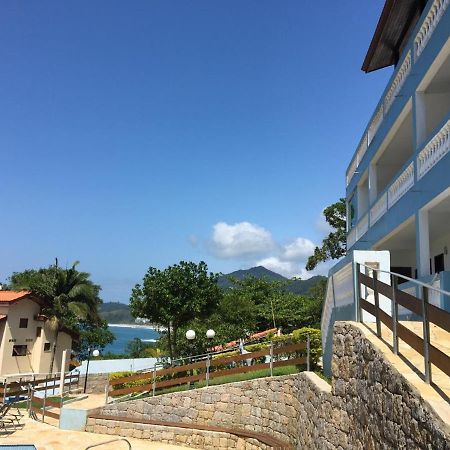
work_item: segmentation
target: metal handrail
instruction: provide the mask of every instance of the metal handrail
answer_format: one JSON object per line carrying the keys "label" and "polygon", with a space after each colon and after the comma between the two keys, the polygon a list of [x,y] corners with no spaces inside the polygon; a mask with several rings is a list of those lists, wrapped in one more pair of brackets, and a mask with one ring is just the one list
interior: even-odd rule
{"label": "metal handrail", "polygon": [[118,438],[110,440],[100,443],[91,445],[85,448],[85,450],[87,450],[96,447],[112,443],[112,442],[123,441],[127,443],[128,447],[129,450],[132,450],[132,447],[130,442],[125,438]]}
{"label": "metal handrail", "polygon": [[398,273],[374,268],[370,266],[360,263],[360,267],[365,267],[371,270],[376,271],[381,273],[385,273],[399,277],[427,288],[438,292],[450,297],[450,292],[435,287],[427,283],[422,282],[416,279],[411,278],[404,275],[398,274]]}

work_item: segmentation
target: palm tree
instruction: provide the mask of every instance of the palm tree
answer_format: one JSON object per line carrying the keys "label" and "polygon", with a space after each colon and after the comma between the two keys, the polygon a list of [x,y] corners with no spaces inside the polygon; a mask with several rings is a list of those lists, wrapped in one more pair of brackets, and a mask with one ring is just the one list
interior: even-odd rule
{"label": "palm tree", "polygon": [[54,364],[59,333],[65,329],[77,330],[81,321],[87,321],[93,323],[100,323],[97,308],[101,301],[99,297],[100,287],[94,284],[90,279],[90,273],[80,272],[75,267],[80,263],[76,261],[70,269],[62,269],[56,265],[37,270],[28,270],[21,273],[16,273],[12,275],[10,280],[12,289],[28,289],[45,300],[41,313],[46,316],[48,325],[55,333],[55,339],[49,372],[52,373]]}
{"label": "palm tree", "polygon": [[76,271],[77,261],[68,269],[57,269],[55,273],[55,279],[52,298],[48,298],[48,302],[43,308],[43,313],[48,319],[48,323],[50,327],[55,333],[55,339],[49,372],[52,373],[54,364],[59,333],[65,328],[74,329],[79,321],[86,321],[99,322],[97,307],[100,301],[98,297],[99,287],[93,284],[89,277],[89,273]]}

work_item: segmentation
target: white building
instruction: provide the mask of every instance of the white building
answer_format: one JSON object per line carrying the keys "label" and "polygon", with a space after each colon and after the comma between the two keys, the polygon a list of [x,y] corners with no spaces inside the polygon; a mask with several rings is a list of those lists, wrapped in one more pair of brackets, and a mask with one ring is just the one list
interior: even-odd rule
{"label": "white building", "polygon": [[[56,332],[48,325],[46,317],[41,314],[43,300],[33,295],[28,291],[0,291],[0,376],[6,375],[32,373],[49,373],[53,351],[55,350],[53,372],[60,372],[63,350],[72,348],[72,334],[69,330],[59,332],[56,350],[55,345]],[[65,371],[69,370],[67,365]]]}
{"label": "white building", "polygon": [[[362,135],[361,140],[349,164],[346,174],[346,196],[348,215],[347,256],[330,271],[327,297],[322,322],[325,370],[329,370],[332,325],[335,320],[354,320],[356,315],[352,277],[352,262],[357,259],[364,263],[371,262],[387,270],[426,282],[445,290],[450,291],[450,20],[450,0],[406,1],[387,0],[362,67],[368,73],[394,64],[394,71]],[[450,298],[442,297],[433,300],[442,308],[450,311]],[[372,251],[387,251],[377,255]]]}

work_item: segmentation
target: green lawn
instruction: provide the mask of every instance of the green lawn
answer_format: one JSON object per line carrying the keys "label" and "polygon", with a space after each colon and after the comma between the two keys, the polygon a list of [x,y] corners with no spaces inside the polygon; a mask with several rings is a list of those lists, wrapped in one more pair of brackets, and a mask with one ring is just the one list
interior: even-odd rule
{"label": "green lawn", "polygon": [[[23,409],[27,408],[27,401],[25,400],[23,401],[17,402],[13,404],[13,407],[17,408],[21,408]],[[46,398],[56,401],[60,401],[60,397],[58,396],[50,396]],[[34,401],[32,406],[35,407],[39,408],[41,407],[41,403],[35,402]],[[66,401],[75,397],[72,396],[64,396],[62,401]]]}

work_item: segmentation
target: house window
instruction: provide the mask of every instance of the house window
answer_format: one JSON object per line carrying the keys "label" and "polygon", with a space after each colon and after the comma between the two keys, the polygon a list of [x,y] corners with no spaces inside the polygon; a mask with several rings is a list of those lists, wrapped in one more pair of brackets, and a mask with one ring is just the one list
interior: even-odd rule
{"label": "house window", "polygon": [[51,344],[48,342],[47,341],[44,345],[44,351],[47,352],[51,350]]}
{"label": "house window", "polygon": [[28,326],[28,318],[20,318],[19,328],[27,328]]}
{"label": "house window", "polygon": [[27,354],[27,345],[14,345],[13,347],[12,356],[26,356]]}
{"label": "house window", "polygon": [[41,336],[42,331],[42,327],[37,327],[36,332],[36,336],[37,338]]}

